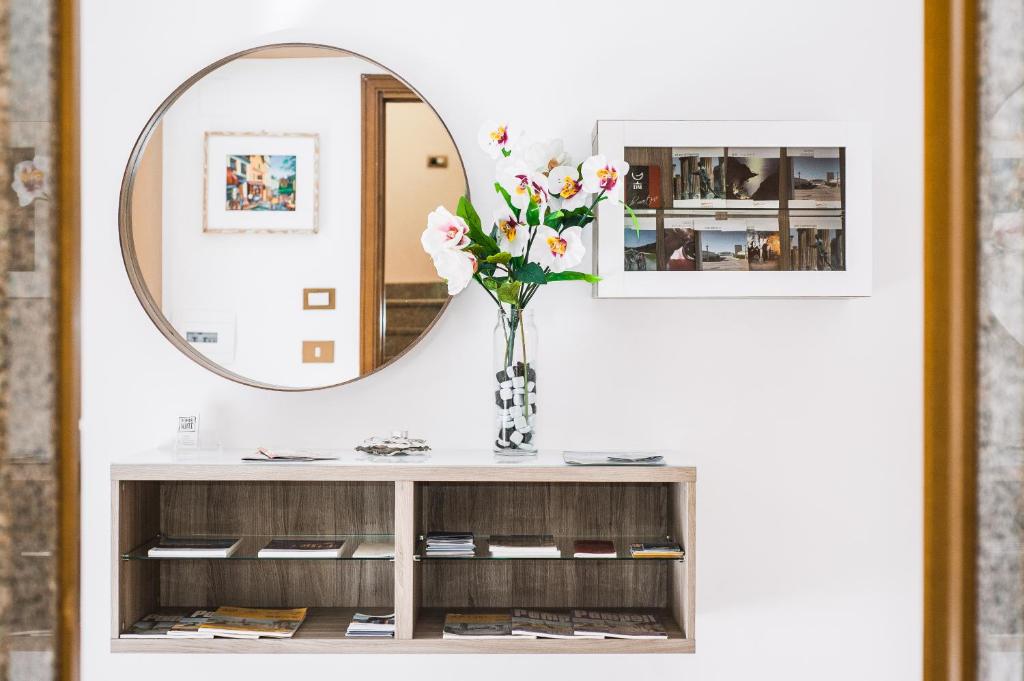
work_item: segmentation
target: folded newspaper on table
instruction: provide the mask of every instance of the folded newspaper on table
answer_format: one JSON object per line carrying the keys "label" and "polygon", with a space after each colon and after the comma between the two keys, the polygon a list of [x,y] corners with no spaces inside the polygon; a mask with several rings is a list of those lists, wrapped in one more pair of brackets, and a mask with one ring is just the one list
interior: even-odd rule
{"label": "folded newspaper on table", "polygon": [[217,608],[210,621],[199,625],[197,630],[201,634],[211,634],[218,637],[254,639],[261,637],[278,638],[291,638],[302,624],[307,614],[307,608],[285,609],[254,609],[228,606]]}
{"label": "folded newspaper on table", "polygon": [[563,451],[563,458],[565,463],[575,465],[621,465],[654,466],[665,465],[664,457],[654,452],[614,451]]}

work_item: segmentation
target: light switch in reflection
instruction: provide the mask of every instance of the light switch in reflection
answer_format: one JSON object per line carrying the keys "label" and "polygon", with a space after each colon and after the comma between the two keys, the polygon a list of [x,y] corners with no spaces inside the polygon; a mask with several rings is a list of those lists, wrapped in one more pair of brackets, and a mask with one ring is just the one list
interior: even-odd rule
{"label": "light switch in reflection", "polygon": [[303,290],[303,310],[331,310],[335,309],[335,288],[326,288],[318,289],[308,288]]}
{"label": "light switch in reflection", "polygon": [[302,363],[334,363],[334,341],[328,340],[323,341],[303,341],[302,348]]}

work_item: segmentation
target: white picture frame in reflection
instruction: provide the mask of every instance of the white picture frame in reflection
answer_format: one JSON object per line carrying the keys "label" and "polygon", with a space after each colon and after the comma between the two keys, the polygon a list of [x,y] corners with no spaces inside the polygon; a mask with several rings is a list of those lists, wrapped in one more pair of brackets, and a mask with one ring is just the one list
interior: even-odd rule
{"label": "white picture frame in reflection", "polygon": [[313,234],[319,231],[319,135],[315,133],[227,132],[205,132],[204,137],[204,173],[203,231],[207,233],[254,233]]}

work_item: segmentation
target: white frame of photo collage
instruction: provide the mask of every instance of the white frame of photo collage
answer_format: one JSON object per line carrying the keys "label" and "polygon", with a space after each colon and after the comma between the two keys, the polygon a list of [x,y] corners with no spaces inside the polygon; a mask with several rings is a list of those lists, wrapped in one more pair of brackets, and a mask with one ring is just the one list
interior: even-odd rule
{"label": "white frame of photo collage", "polygon": [[[594,151],[611,159],[626,159],[625,148],[845,148],[845,162],[841,182],[845,193],[842,211],[845,248],[845,268],[835,271],[624,271],[625,228],[630,219],[621,201],[604,201],[599,205],[594,235],[594,271],[602,280],[594,287],[597,298],[805,297],[863,297],[871,295],[872,268],[871,132],[867,124],[840,122],[752,121],[597,121],[594,132]],[[759,222],[767,219],[739,206],[713,206],[706,217],[689,217],[681,219],[698,221],[720,219]],[[813,215],[814,211],[789,201],[790,224],[803,213]],[[669,201],[666,210],[678,213],[682,210]],[[841,224],[840,217],[819,218]],[[824,210],[818,216],[836,211]],[[665,216],[666,221],[681,218]],[[754,229],[754,223],[743,228]]]}

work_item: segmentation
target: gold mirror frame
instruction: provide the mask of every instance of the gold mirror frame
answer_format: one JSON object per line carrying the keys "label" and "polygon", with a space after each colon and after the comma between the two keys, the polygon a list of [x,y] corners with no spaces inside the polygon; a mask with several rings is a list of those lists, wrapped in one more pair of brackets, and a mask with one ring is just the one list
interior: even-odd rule
{"label": "gold mirror frame", "polygon": [[[432,321],[412,343],[390,360],[351,379],[328,385],[308,387],[291,387],[264,383],[233,372],[214,362],[193,347],[179,335],[151,295],[141,271],[135,249],[132,226],[131,201],[136,175],[141,158],[156,127],[173,104],[188,90],[203,78],[224,65],[251,54],[270,49],[323,49],[358,58],[380,68],[395,78],[429,107],[451,139],[463,173],[468,197],[469,185],[461,152],[446,124],[433,106],[406,80],[384,65],[359,53],[329,45],[314,43],[289,42],[262,45],[231,54],[208,65],[179,85],[158,107],[148,120],[131,151],[123,176],[119,199],[118,223],[122,257],[132,288],[150,319],[165,338],[180,351],[199,365],[215,374],[240,384],[263,389],[285,392],[306,392],[333,388],[363,379],[392,365],[423,340],[448,308],[451,298],[447,299]],[[363,206],[370,202],[382,207],[372,215],[374,220],[383,220],[382,199],[379,195],[374,197],[363,196]],[[366,230],[366,211],[361,216],[361,230]],[[382,182],[374,182],[373,186],[381,186]],[[365,150],[367,142],[364,135],[363,145]],[[360,329],[360,339],[366,330]],[[366,121],[361,121],[365,131]],[[364,252],[362,266],[367,256]],[[380,174],[382,167],[375,170]]]}

